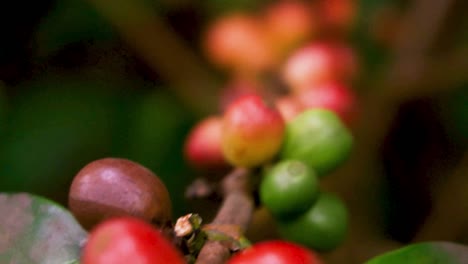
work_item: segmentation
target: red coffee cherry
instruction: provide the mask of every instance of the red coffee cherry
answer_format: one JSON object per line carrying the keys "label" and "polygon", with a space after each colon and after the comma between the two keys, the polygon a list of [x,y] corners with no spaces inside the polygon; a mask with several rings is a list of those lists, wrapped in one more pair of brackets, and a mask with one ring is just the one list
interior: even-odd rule
{"label": "red coffee cherry", "polygon": [[297,95],[297,99],[302,105],[304,109],[324,108],[335,112],[347,125],[352,124],[357,116],[357,100],[356,96],[352,90],[344,84],[336,82],[327,82],[304,90]]}
{"label": "red coffee cherry", "polygon": [[259,95],[247,95],[233,102],[228,108],[223,118],[222,137],[222,149],[225,157],[233,166],[248,167],[252,167],[257,166],[269,160],[275,156],[279,150],[282,144],[285,127],[284,121],[279,112],[274,108],[268,107]]}
{"label": "red coffee cherry", "polygon": [[139,219],[130,217],[117,218],[109,219],[96,226],[89,235],[87,242],[83,250],[81,260],[81,264],[127,264],[131,263],[152,264],[185,264],[186,262],[181,253],[164,237],[160,231],[154,228],[149,224]]}
{"label": "red coffee cherry", "polygon": [[297,92],[322,83],[336,80],[339,81],[348,81],[356,76],[357,68],[357,61],[353,52],[348,46],[331,43],[321,43],[311,43],[295,51],[287,60],[282,70],[281,74],[283,79],[293,92]]}
{"label": "red coffee cherry", "polygon": [[95,225],[108,218],[118,216],[132,216],[137,217],[149,222],[152,222],[162,227],[171,222],[171,202],[168,191],[163,183],[153,172],[141,165],[130,160],[118,158],[104,158],[90,163],[80,170],[73,180],[69,194],[69,208],[83,227],[89,230]]}
{"label": "red coffee cherry", "polygon": [[278,240],[272,240],[268,241],[260,242],[234,255],[228,262],[228,264],[321,264],[322,262],[319,258],[316,253],[297,244],[290,242]]}
{"label": "red coffee cherry", "polygon": [[190,163],[190,164],[199,169],[219,169],[227,167],[228,164],[223,155],[221,147],[221,138],[222,118],[218,116],[209,116],[198,123],[190,132],[185,143],[184,152],[186,158]]}
{"label": "red coffee cherry", "polygon": [[316,17],[310,4],[300,1],[289,1],[283,0],[281,1],[274,2],[267,6],[263,14],[263,18],[265,22],[265,27],[269,38],[270,44],[274,49],[280,60],[292,49],[314,36],[317,30],[317,24]]}
{"label": "red coffee cherry", "polygon": [[217,20],[213,22],[207,30],[203,40],[203,46],[208,57],[212,62],[220,67],[231,71],[240,75],[251,75],[270,67],[272,63],[272,53],[262,26],[255,17],[245,13],[233,13],[221,17]]}

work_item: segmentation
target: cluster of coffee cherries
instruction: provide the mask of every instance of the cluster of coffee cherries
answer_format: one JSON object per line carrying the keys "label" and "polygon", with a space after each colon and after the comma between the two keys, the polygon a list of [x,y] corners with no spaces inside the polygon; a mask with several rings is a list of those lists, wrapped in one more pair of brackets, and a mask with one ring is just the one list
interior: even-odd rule
{"label": "cluster of coffee cherries", "polygon": [[274,217],[282,238],[321,251],[332,250],[342,243],[346,235],[348,216],[346,208],[337,195],[322,190],[319,186],[320,179],[328,175],[344,163],[351,151],[353,140],[350,129],[357,119],[357,97],[350,85],[357,75],[358,65],[353,49],[345,42],[354,9],[354,0],[304,2],[300,1],[280,1],[271,3],[255,13],[238,12],[224,15],[209,25],[204,36],[204,47],[208,58],[228,75],[227,85],[221,89],[219,112],[200,121],[187,137],[185,152],[187,159],[192,165],[208,174],[220,168],[241,167],[261,171],[258,189],[260,203],[268,209]]}
{"label": "cluster of coffee cherries", "polygon": [[[203,46],[210,61],[228,74],[229,79],[221,89],[219,112],[205,118],[193,127],[186,139],[184,151],[188,161],[205,175],[222,175],[231,168],[246,168],[261,175],[252,175],[257,181],[259,203],[269,210],[277,222],[280,233],[285,240],[262,241],[236,254],[227,262],[231,264],[248,263],[269,263],[272,257],[279,263],[321,263],[314,250],[331,250],[343,241],[347,227],[347,210],[338,197],[319,188],[321,178],[328,175],[345,161],[352,148],[352,137],[349,130],[357,116],[356,96],[349,87],[358,70],[356,58],[352,50],[344,41],[354,16],[355,0],[319,0],[311,2],[290,0],[273,2],[254,13],[237,12],[223,15],[209,25],[203,38]],[[82,226],[91,231],[79,262],[85,264],[118,263],[187,263],[186,253],[174,239],[171,202],[166,186],[154,173],[138,163],[123,158],[104,158],[90,163],[81,169],[72,182],[69,197],[69,207]]]}
{"label": "cluster of coffee cherries", "polygon": [[[175,236],[171,221],[171,204],[169,194],[163,182],[151,171],[140,164],[123,158],[105,158],[93,161],[82,168],[74,178],[69,192],[69,208],[80,224],[90,232],[88,237],[84,244],[79,263],[86,264],[126,264],[130,263],[175,264],[182,264],[193,263],[195,257],[181,245]],[[277,263],[295,263],[318,264],[322,263],[316,253],[300,245],[290,242],[278,240],[271,240],[258,243],[244,250],[228,260],[229,264],[252,263],[269,263],[273,257]]]}

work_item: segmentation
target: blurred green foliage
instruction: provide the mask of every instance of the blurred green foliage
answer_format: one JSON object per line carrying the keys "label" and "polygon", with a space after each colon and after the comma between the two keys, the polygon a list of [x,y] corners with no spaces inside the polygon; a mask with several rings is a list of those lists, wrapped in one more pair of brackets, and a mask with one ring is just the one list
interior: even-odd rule
{"label": "blurred green foliage", "polygon": [[184,209],[183,191],[190,178],[183,160],[181,140],[193,121],[189,113],[171,94],[163,90],[154,92],[136,92],[130,87],[140,83],[128,80],[112,83],[95,80],[86,80],[61,76],[27,83],[15,88],[22,94],[12,100],[5,126],[2,147],[0,151],[0,184],[2,191],[24,191],[46,196],[65,203],[70,182],[79,169],[92,160],[109,156],[117,156],[131,159],[141,163],[151,169],[166,183],[171,194],[177,214],[183,213]]}
{"label": "blurred green foliage", "polygon": [[104,40],[109,40],[115,38],[115,33],[113,29],[98,12],[97,10],[86,1],[80,0],[63,0],[59,1],[55,1],[53,6],[49,12],[44,18],[39,25],[36,34],[39,55],[47,55],[62,49],[67,45],[81,41]]}

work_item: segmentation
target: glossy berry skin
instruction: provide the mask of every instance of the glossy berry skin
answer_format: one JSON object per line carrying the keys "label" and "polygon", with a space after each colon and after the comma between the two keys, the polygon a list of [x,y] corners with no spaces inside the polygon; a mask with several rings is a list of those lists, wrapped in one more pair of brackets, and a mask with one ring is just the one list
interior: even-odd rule
{"label": "glossy berry skin", "polygon": [[213,22],[207,29],[203,41],[203,45],[208,58],[216,65],[222,68],[241,75],[248,75],[269,68],[272,62],[272,54],[261,24],[256,17],[250,15],[250,14],[238,12],[224,15]]}
{"label": "glossy berry skin", "polygon": [[118,158],[104,158],[92,162],[88,164],[80,170],[73,180],[69,194],[69,208],[82,226],[88,230],[100,222],[108,218],[119,216],[132,216],[163,226],[171,221],[171,202],[168,191],[162,181],[152,171],[137,163],[126,159]]}
{"label": "glossy berry skin", "polygon": [[293,92],[299,92],[312,86],[315,86],[325,82],[336,81],[349,81],[355,77],[357,70],[357,61],[353,52],[349,47],[336,43],[316,42],[312,42],[295,51],[286,61],[281,71],[281,75],[283,79]]}
{"label": "glossy berry skin", "polygon": [[299,94],[297,95],[297,99],[301,104],[304,109],[322,108],[331,110],[339,116],[345,123],[349,125],[353,123],[357,116],[357,99],[353,91],[347,86],[341,83],[335,82],[327,82],[316,86],[312,86],[304,90]]}
{"label": "glossy berry skin", "polygon": [[196,126],[194,126],[187,137],[184,149],[185,156],[189,163],[196,168],[204,170],[211,169],[220,169],[228,166],[227,162],[224,158],[221,147],[221,138],[222,118],[217,116],[210,116],[200,121]]}
{"label": "glossy berry skin", "polygon": [[125,217],[121,218],[115,218],[107,220],[98,225],[90,234],[83,251],[80,264],[126,264],[130,263],[141,264],[184,264],[186,263],[180,252],[165,238],[159,230],[155,229],[149,224],[137,218]]}
{"label": "glossy berry skin", "polygon": [[297,116],[291,121],[287,125],[285,137],[280,156],[283,159],[293,159],[302,161],[315,170],[318,176],[322,177],[335,169],[345,161],[348,157],[352,148],[353,140],[352,136],[349,130],[335,113],[329,110],[322,108],[306,110]]}
{"label": "glossy berry skin", "polygon": [[300,161],[294,160],[283,160],[266,170],[260,185],[260,200],[263,205],[270,210],[275,217],[280,218],[289,218],[305,212],[312,206],[315,201],[319,191],[319,183],[318,178],[312,168]]}
{"label": "glossy berry skin", "polygon": [[314,252],[299,245],[290,242],[278,240],[272,240],[268,241],[260,242],[234,255],[226,264],[321,264],[322,262]]}
{"label": "glossy berry skin", "polygon": [[322,192],[319,196],[316,202],[309,210],[299,217],[292,219],[278,221],[278,228],[281,235],[284,239],[295,242],[315,250],[324,251],[329,251],[334,249],[340,245],[345,239],[348,227],[348,213],[346,208],[342,201],[334,194]]}
{"label": "glossy berry skin", "polygon": [[300,1],[293,1],[283,0],[281,1],[273,2],[266,8],[263,14],[263,18],[269,39],[269,41],[281,59],[282,59],[285,54],[290,52],[291,49],[296,47],[313,36],[316,32],[317,22],[311,6],[310,4]]}
{"label": "glossy berry skin", "polygon": [[257,166],[271,159],[277,154],[281,147],[283,140],[285,125],[284,121],[280,114],[275,108],[271,108],[266,105],[260,96],[256,95],[248,95],[240,98],[232,103],[228,108],[223,117],[222,138],[222,149],[225,157],[232,165],[242,167],[252,167]]}

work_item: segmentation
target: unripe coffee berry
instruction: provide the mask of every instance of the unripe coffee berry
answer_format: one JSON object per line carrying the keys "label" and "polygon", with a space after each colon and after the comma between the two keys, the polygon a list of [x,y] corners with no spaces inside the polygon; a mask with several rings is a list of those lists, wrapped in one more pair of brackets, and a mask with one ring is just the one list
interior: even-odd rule
{"label": "unripe coffee berry", "polygon": [[122,216],[133,216],[155,224],[162,227],[171,221],[171,203],[168,191],[163,183],[153,172],[141,165],[130,160],[118,158],[104,158],[90,163],[80,170],[73,180],[69,194],[69,208],[80,223],[85,229],[90,229],[95,225],[104,220],[111,217]]}
{"label": "unripe coffee berry", "polygon": [[346,236],[348,227],[348,213],[346,207],[339,197],[330,193],[322,192],[319,196],[315,204],[306,212],[297,218],[278,221],[278,225],[280,233],[283,238],[306,246],[313,249],[321,251],[329,251],[334,249],[340,245],[344,240]]}
{"label": "unripe coffee berry", "polygon": [[319,181],[313,169],[301,161],[293,160],[283,160],[266,170],[260,185],[260,199],[263,205],[269,209],[275,217],[286,218],[303,213],[311,207],[315,201],[319,190]]}
{"label": "unripe coffee berry", "polygon": [[321,109],[313,109],[304,111],[287,124],[284,142],[281,153],[281,159],[294,159],[299,160],[307,164],[315,170],[319,176],[323,176],[335,169],[349,157],[353,142],[352,134],[336,114],[331,110]]}

